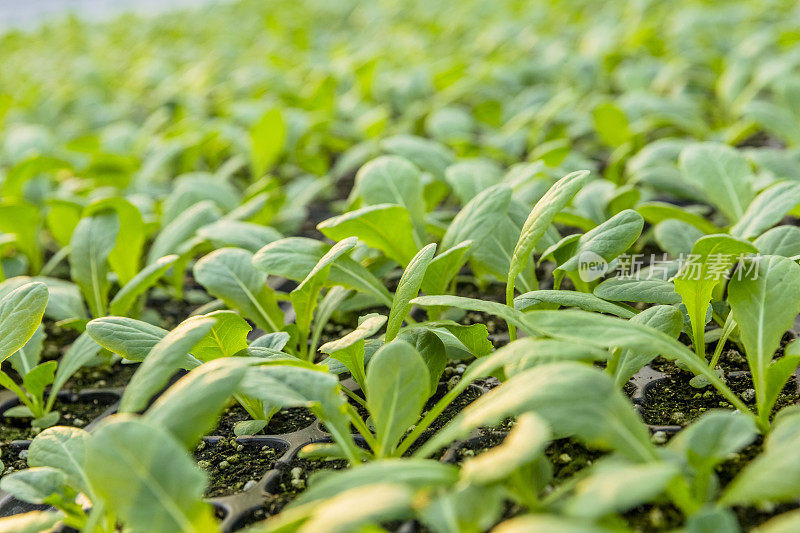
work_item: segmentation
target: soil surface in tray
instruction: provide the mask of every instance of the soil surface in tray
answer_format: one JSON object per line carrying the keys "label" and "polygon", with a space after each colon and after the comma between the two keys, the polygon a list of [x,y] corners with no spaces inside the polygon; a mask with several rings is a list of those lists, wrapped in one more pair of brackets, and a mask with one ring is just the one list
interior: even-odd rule
{"label": "soil surface in tray", "polygon": [[[733,409],[732,405],[711,386],[700,389],[690,385],[691,373],[677,373],[662,379],[651,382],[645,391],[642,414],[644,421],[649,424],[658,425],[677,425],[684,426],[695,420],[708,410],[717,408]],[[727,386],[749,406],[755,406],[755,397],[750,375],[727,376]],[[772,413],[798,402],[796,378],[792,377],[779,396]]]}
{"label": "soil surface in tray", "polygon": [[[84,427],[108,409],[114,402],[113,398],[99,397],[90,399],[80,399],[75,402],[69,402],[58,399],[54,404],[53,410],[58,411],[61,415],[57,425],[79,427]],[[0,422],[0,442],[6,442],[14,440],[30,440],[41,431],[30,426],[31,418],[1,417]]]}
{"label": "soil surface in tray", "polygon": [[[271,419],[269,423],[259,434],[272,435],[286,434],[306,428],[314,422],[315,418],[310,411],[304,408],[290,408],[278,412]],[[236,423],[242,421],[251,420],[251,418],[245,409],[238,404],[234,404],[224,412],[216,429],[209,434],[230,437],[234,436],[233,428]]]}
{"label": "soil surface in tray", "polygon": [[83,367],[70,378],[66,385],[67,389],[77,392],[85,389],[108,388],[121,388],[126,386],[139,366],[138,364],[124,364],[120,362],[116,362],[110,365],[104,365],[92,367]]}
{"label": "soil surface in tray", "polygon": [[259,440],[248,442],[239,442],[234,439],[221,438],[216,442],[202,440],[194,452],[194,457],[198,464],[209,476],[209,482],[206,492],[206,497],[216,497],[229,495],[246,490],[255,485],[285,452],[287,447],[264,442]]}
{"label": "soil surface in tray", "polygon": [[267,487],[269,494],[264,497],[264,509],[260,510],[252,516],[248,523],[252,523],[278,513],[306,489],[309,478],[313,473],[323,470],[340,470],[347,467],[347,462],[343,460],[316,460],[295,458],[286,465],[282,465],[280,478],[271,486]]}

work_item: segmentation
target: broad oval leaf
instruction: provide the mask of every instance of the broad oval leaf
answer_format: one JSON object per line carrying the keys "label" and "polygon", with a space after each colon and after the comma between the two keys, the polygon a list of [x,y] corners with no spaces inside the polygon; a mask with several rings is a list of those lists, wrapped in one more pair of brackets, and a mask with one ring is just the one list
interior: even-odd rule
{"label": "broad oval leaf", "polygon": [[230,307],[240,311],[247,317],[255,321],[259,328],[269,332],[280,331],[283,326],[283,313],[278,307],[274,292],[267,284],[267,275],[253,267],[253,254],[245,250],[236,248],[222,248],[204,256],[194,265],[193,273],[198,282],[213,296],[221,299]]}
{"label": "broad oval leaf", "polygon": [[411,345],[403,341],[395,341],[384,346],[372,357],[366,373],[367,395],[367,406],[374,422],[377,444],[376,454],[381,458],[391,454],[401,438],[411,425],[417,422],[429,392],[429,372],[421,356]]}
{"label": "broad oval leaf", "polygon": [[738,222],[753,199],[752,182],[752,173],[748,163],[744,156],[730,146],[713,143],[698,143],[686,147],[680,154],[679,165],[686,180],[698,186],[705,194],[709,202],[720,210],[732,222]]}
{"label": "broad oval leaf", "polygon": [[0,299],[0,361],[3,361],[23,347],[34,334],[42,320],[48,301],[48,291],[46,285],[40,282],[32,282],[18,287]]}
{"label": "broad oval leaf", "polygon": [[589,252],[596,254],[607,262],[609,262],[625,251],[634,243],[641,233],[644,223],[642,216],[634,210],[625,210],[581,236],[578,240],[573,256],[557,268],[568,272],[578,270],[581,254]]}
{"label": "broad oval leaf", "polygon": [[202,500],[206,477],[179,443],[164,430],[138,419],[123,415],[114,415],[104,421],[91,436],[87,449],[87,474],[97,497],[109,508],[113,508],[121,523],[133,531],[171,531],[187,533],[217,530],[210,506]]}
{"label": "broad oval leaf", "polygon": [[409,212],[405,207],[391,204],[379,204],[362,208],[324,221],[316,227],[327,237],[335,241],[340,241],[350,237],[356,237],[367,245],[380,251],[405,268],[419,250],[415,240]]}
{"label": "broad oval leaf", "polygon": [[120,227],[120,221],[115,212],[104,212],[82,218],[75,229],[70,242],[70,268],[71,278],[81,289],[94,317],[103,317],[106,313],[110,284],[107,277],[109,272],[108,261],[109,255],[114,248]]}

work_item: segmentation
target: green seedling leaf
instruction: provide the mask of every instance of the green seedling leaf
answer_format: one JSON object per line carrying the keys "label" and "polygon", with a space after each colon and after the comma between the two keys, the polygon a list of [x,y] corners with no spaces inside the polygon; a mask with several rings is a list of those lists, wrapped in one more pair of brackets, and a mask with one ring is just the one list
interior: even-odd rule
{"label": "green seedling leaf", "polygon": [[[448,228],[441,242],[441,250],[448,250],[465,241],[472,240],[472,245],[470,249],[469,260],[473,270],[479,277],[487,274],[499,279],[506,279],[516,242],[514,238],[522,226],[526,210],[524,206],[512,200],[513,189],[505,184],[499,184],[485,190],[471,200],[455,217]],[[534,277],[531,269],[522,280],[526,289],[533,289]]]}
{"label": "green seedling leaf", "polygon": [[640,302],[667,305],[674,305],[681,302],[681,297],[675,291],[675,287],[672,282],[661,279],[640,279],[624,277],[614,277],[601,282],[593,291],[594,295],[605,300],[624,302]]}
{"label": "green seedling leaf", "polygon": [[705,234],[710,234],[719,233],[720,229],[703,217],[685,209],[667,203],[659,202],[646,202],[638,205],[636,209],[648,223],[655,225],[667,220],[674,219],[684,222],[693,226]]}
{"label": "green seedling leaf", "polygon": [[751,504],[764,501],[777,502],[792,501],[800,489],[800,465],[796,459],[796,451],[800,445],[800,418],[794,413],[784,417],[777,418],[770,434],[765,439],[763,452],[748,464],[726,487],[719,501],[723,505]]}
{"label": "green seedling leaf", "polygon": [[154,285],[178,259],[180,257],[175,254],[163,257],[152,263],[146,266],[139,272],[134,275],[117,293],[111,301],[109,307],[110,314],[123,316],[127,314],[133,306],[137,298]]}
{"label": "green seedling leaf", "polygon": [[147,258],[147,263],[151,264],[168,255],[175,254],[180,256],[186,253],[193,247],[192,238],[199,229],[216,221],[221,217],[221,213],[214,203],[206,200],[196,204],[179,215],[159,232],[150,248]]}
{"label": "green seedling leaf", "polygon": [[86,471],[97,498],[109,509],[113,509],[120,521],[133,531],[171,531],[187,533],[211,532],[218,529],[209,505],[202,500],[206,477],[178,442],[168,432],[141,420],[121,415],[115,415],[105,420],[88,441]]}
{"label": "green seedling leaf", "polygon": [[256,122],[252,126],[249,131],[250,149],[250,165],[253,176],[257,179],[264,175],[277,161],[284,149],[289,132],[287,124],[280,109],[276,107],[269,110]]}
{"label": "green seedling leaf", "polygon": [[250,344],[250,348],[267,348],[275,350],[282,350],[286,345],[290,338],[290,335],[286,332],[282,331],[280,332],[268,333],[259,337]]}
{"label": "green seedling leaf", "polygon": [[706,506],[690,516],[686,523],[686,528],[689,533],[738,533],[741,531],[738,519],[735,513],[730,509]]}
{"label": "green seedling leaf", "polygon": [[415,348],[424,361],[429,373],[429,388],[428,397],[436,392],[439,381],[446,367],[448,359],[446,346],[437,333],[424,327],[407,329],[401,332],[398,339],[406,342]]}
{"label": "green seedling leaf", "polygon": [[[259,250],[253,257],[253,265],[268,274],[279,276],[298,281],[303,280],[312,270],[330,248],[323,243],[312,239],[297,237],[292,237],[276,241]],[[369,271],[351,258],[343,256],[331,265],[331,271],[329,275],[329,283],[346,287],[373,296],[387,306],[391,306],[392,298],[388,291],[378,279]]]}
{"label": "green seedling leaf", "polygon": [[295,322],[299,331],[300,353],[302,358],[312,357],[316,354],[307,355],[309,337],[311,330],[311,325],[318,298],[321,290],[330,273],[331,265],[340,257],[351,250],[356,244],[357,240],[354,236],[336,244],[325,254],[301,283],[289,294],[295,314]]}
{"label": "green seedling leaf", "polygon": [[410,489],[402,485],[381,482],[367,486],[349,489],[318,504],[314,508],[310,517],[303,525],[301,531],[328,533],[334,533],[344,531],[358,531],[360,527],[366,527],[371,524],[411,517],[415,494]]}
{"label": "green seedling leaf", "polygon": [[390,342],[395,338],[412,307],[410,301],[418,295],[426,271],[436,251],[436,243],[431,243],[417,253],[404,270],[395,293],[387,323],[386,336],[386,343]]}
{"label": "green seedling leaf", "polygon": [[120,225],[119,217],[114,212],[104,212],[82,218],[75,229],[70,242],[70,256],[71,278],[81,289],[94,317],[101,317],[105,315],[108,302],[108,294],[110,287],[108,276],[109,271],[108,260],[110,252],[114,249]]}
{"label": "green seedling leaf", "polygon": [[51,411],[41,416],[34,418],[31,422],[31,427],[41,429],[48,428],[57,424],[60,419],[60,413],[55,411]]}
{"label": "green seedling leaf", "polygon": [[319,478],[291,504],[289,508],[294,508],[314,502],[324,501],[346,490],[370,485],[382,482],[400,483],[413,488],[438,487],[445,487],[450,486],[458,481],[458,470],[455,466],[432,460],[413,458],[389,458],[366,463],[358,468],[339,471],[332,475]]}
{"label": "green seedling leaf", "polygon": [[641,233],[644,223],[642,216],[634,210],[625,210],[580,237],[572,257],[557,268],[561,270],[571,272],[578,270],[581,259],[581,254],[595,254],[607,262],[609,262],[625,251],[634,243]]}
{"label": "green seedling leaf", "polygon": [[695,242],[702,237],[704,233],[692,225],[677,219],[667,219],[657,224],[654,229],[654,237],[659,247],[673,257],[679,257],[683,254],[689,254]]}
{"label": "green seedling leaf", "polygon": [[74,201],[58,198],[50,198],[47,202],[48,209],[45,218],[46,227],[53,236],[57,243],[62,247],[68,246],[72,233],[80,220],[83,210],[83,205]]}
{"label": "green seedling leaf", "polygon": [[501,445],[493,448],[464,463],[461,469],[461,478],[469,482],[484,485],[500,481],[508,477],[518,469],[542,455],[551,438],[551,433],[547,424],[534,413],[530,412],[521,415]]}
{"label": "green seedling leaf", "polygon": [[385,457],[391,455],[403,435],[418,419],[429,394],[430,377],[426,364],[414,347],[404,341],[395,341],[384,346],[373,356],[367,369],[366,381],[367,389],[367,407],[374,422],[377,444],[375,452],[378,457]]}
{"label": "green seedling leaf", "polygon": [[560,310],[558,311],[534,311],[527,314],[524,319],[530,322],[529,328],[535,327],[540,333],[556,338],[608,349],[621,348],[640,353],[651,351],[671,360],[675,360],[686,366],[694,375],[702,375],[731,403],[739,410],[754,416],[737,395],[730,390],[708,366],[705,361],[698,358],[681,343],[662,332],[648,326],[610,316],[575,310]]}
{"label": "green seedling leaf", "polygon": [[[683,315],[677,308],[669,305],[656,305],[645,310],[630,319],[631,323],[640,324],[662,332],[672,338],[676,340],[683,328]],[[614,376],[615,384],[620,388],[637,372],[659,355],[657,351],[649,350],[629,350],[620,350],[619,355],[612,355],[608,363],[607,371]]]}
{"label": "green seedling leaf", "polygon": [[[23,385],[28,395],[34,399],[34,403],[38,408],[42,408],[42,401],[44,389],[53,382],[57,365],[56,361],[47,361],[36,366],[23,376]],[[42,416],[46,413],[34,411],[35,416]]]}
{"label": "green seedling leaf", "polygon": [[556,215],[562,211],[579,190],[588,182],[590,171],[578,171],[566,175],[553,185],[548,191],[536,204],[526,219],[514,250],[510,265],[507,281],[507,305],[512,305],[514,290],[514,282],[517,276],[525,269],[536,246],[551,225]]}
{"label": "green seedling leaf", "polygon": [[204,362],[223,357],[230,357],[248,348],[247,337],[252,328],[237,312],[225,310],[208,313],[201,316],[214,319],[215,321],[208,334],[197,343],[192,350],[192,355]]}
{"label": "green seedling leaf", "polygon": [[358,462],[361,455],[357,448],[350,432],[350,420],[346,413],[345,400],[341,394],[338,378],[321,368],[306,362],[297,362],[306,366],[287,365],[285,361],[277,364],[258,366],[248,369],[240,387],[240,393],[248,397],[259,400],[273,407],[308,407],[320,418],[335,441],[346,453],[348,460]]}
{"label": "green seedling leaf", "polygon": [[730,455],[739,451],[754,441],[758,433],[752,419],[727,411],[710,411],[677,435],[669,443],[669,448],[680,454],[694,471],[693,485],[695,497],[702,501],[707,497],[712,473],[715,467]]}
{"label": "green seedling leaf", "polygon": [[789,511],[769,520],[752,531],[755,533],[792,533],[800,528],[800,511]]}
{"label": "green seedling leaf", "polygon": [[84,332],[75,341],[67,350],[64,354],[58,366],[48,398],[46,410],[49,411],[52,407],[57,397],[58,393],[67,381],[72,375],[97,356],[100,351],[101,347],[97,342],[92,339],[90,335]]}
{"label": "green seedling leaf", "polygon": [[327,354],[333,359],[340,361],[345,366],[362,389],[366,389],[365,359],[365,352],[364,341],[378,332],[387,320],[387,316],[372,314],[361,318],[356,329],[340,339],[326,343],[320,347],[320,351]]}
{"label": "green seedling leaf", "polygon": [[622,306],[607,301],[592,294],[563,290],[535,290],[516,297],[513,302],[514,308],[520,311],[526,311],[534,309],[556,309],[560,306],[569,307],[574,307],[589,311],[611,314],[623,318],[630,318],[636,314],[632,311]]}
{"label": "green seedling leaf", "polygon": [[[612,449],[637,462],[652,461],[656,455],[647,430],[625,397],[614,385],[611,379],[600,370],[574,362],[563,362],[538,366],[517,374],[500,387],[493,389],[470,404],[414,454],[419,457],[424,457],[447,443],[467,435],[474,428],[496,424],[505,418],[532,411],[544,419],[556,434],[574,435],[592,445]],[[582,391],[577,397],[575,391]],[[569,311],[557,311],[561,314]]]}
{"label": "green seedling leaf", "polygon": [[350,195],[351,200],[360,200],[352,203],[358,208],[362,202],[366,206],[384,204],[395,204],[405,207],[416,230],[417,238],[424,238],[424,225],[425,203],[423,197],[423,185],[420,171],[417,167],[405,158],[397,156],[381,156],[370,161],[361,167],[356,175],[353,189]]}
{"label": "green seedling leaf", "polygon": [[60,513],[48,511],[32,511],[23,513],[0,519],[0,531],[4,531],[18,533],[40,533],[44,531],[49,531],[60,522],[63,516]]}
{"label": "green seedling leaf", "polygon": [[30,467],[48,467],[60,470],[66,477],[68,483],[86,493],[91,495],[91,488],[85,471],[86,457],[86,449],[90,434],[83,429],[71,427],[59,426],[46,429],[34,438],[29,447],[27,460]]}
{"label": "green seedling leaf", "polygon": [[381,148],[391,154],[399,155],[414,163],[422,170],[430,173],[438,180],[444,179],[446,169],[455,162],[455,156],[450,150],[440,143],[425,138],[412,135],[400,134],[381,140]]}
{"label": "green seedling leaf", "polygon": [[48,500],[54,495],[61,495],[65,493],[66,487],[66,480],[64,474],[58,469],[47,467],[36,467],[19,471],[4,477],[0,481],[0,489],[12,494],[17,498],[23,501],[35,504],[41,504]]}
{"label": "green seedling leaf", "polygon": [[730,234],[734,236],[747,239],[759,236],[766,230],[781,221],[782,218],[800,203],[800,183],[794,182],[779,182],[762,191],[750,204],[742,217],[730,230]]}
{"label": "green seedling leaf", "polygon": [[738,222],[744,215],[747,207],[753,199],[752,182],[753,176],[748,163],[744,156],[730,146],[712,143],[697,143],[684,148],[680,155],[679,164],[684,177],[687,181],[696,185],[705,193],[707,200],[724,214],[730,222]]}
{"label": "green seedling leaf", "polygon": [[494,161],[487,159],[474,159],[463,161],[458,161],[447,168],[445,174],[445,180],[449,185],[460,204],[464,205],[484,190],[499,183],[502,178],[502,168]]}
{"label": "green seedling leaf", "polygon": [[266,285],[267,275],[253,267],[253,254],[245,250],[234,248],[223,248],[206,255],[196,263],[193,270],[195,278],[212,296],[222,299],[226,305],[241,312],[245,316],[254,320],[258,327],[268,332],[280,331],[283,326],[283,314],[278,306],[274,291]]}
{"label": "green seedling leaf", "polygon": [[38,272],[42,263],[42,254],[40,246],[39,231],[41,224],[41,211],[39,207],[25,202],[15,202],[0,204],[0,232],[14,234],[16,238],[16,245],[30,262],[33,272]]}
{"label": "green seedling leaf", "polygon": [[[228,400],[238,389],[251,362],[244,358],[226,358],[209,362],[191,371],[179,380],[157,399],[144,415],[144,420],[157,427],[164,428],[188,449],[196,445],[204,434],[213,429]],[[190,411],[192,416],[186,416]]]}
{"label": "green seedling leaf", "polygon": [[203,172],[191,172],[177,177],[172,182],[172,190],[162,204],[162,212],[161,223],[162,227],[167,226],[181,214],[196,204],[203,201],[209,201],[213,203],[223,212],[228,212],[240,207],[241,198],[237,189],[222,176]]}
{"label": "green seedling leaf", "polygon": [[763,255],[777,255],[785,257],[793,257],[800,256],[800,228],[793,226],[779,226],[765,232],[754,240],[754,244]]}
{"label": "green seedling leaf", "polygon": [[87,206],[83,216],[91,216],[97,214],[101,214],[110,210],[116,214],[118,222],[118,229],[115,239],[115,245],[107,256],[108,263],[113,271],[117,273],[121,286],[132,280],[139,270],[142,252],[146,237],[145,226],[141,213],[137,207],[127,200],[121,197],[115,197],[99,200]]}
{"label": "green seedling leaf", "polygon": [[496,351],[482,360],[474,362],[467,370],[469,377],[486,376],[496,373],[501,367],[506,376],[513,376],[535,366],[556,362],[573,361],[592,363],[599,361],[605,361],[608,357],[608,351],[570,342],[552,339],[536,339],[528,337],[513,342]]}
{"label": "green seedling leaf", "polygon": [[791,329],[795,318],[800,311],[800,266],[792,260],[777,256],[762,256],[756,259],[758,270],[756,275],[733,276],[728,285],[728,298],[734,318],[739,327],[741,341],[744,346],[753,379],[759,413],[763,420],[767,421],[777,397],[799,362],[800,358],[792,355],[788,368],[778,363],[770,364],[785,332]]}
{"label": "green seedling leaf", "polygon": [[310,349],[310,353],[316,353],[319,342],[325,327],[333,314],[346,299],[350,295],[350,291],[341,286],[334,286],[329,289],[318,305],[312,329],[312,335]]}
{"label": "green seedling leaf", "polygon": [[651,464],[627,464],[623,462],[606,459],[595,465],[589,477],[580,481],[576,486],[575,493],[566,504],[566,513],[572,516],[597,519],[608,514],[624,512],[653,499],[663,492],[671,481],[678,473],[678,469],[672,464],[661,462],[655,462]]}
{"label": "green seedling leaf", "polygon": [[136,412],[140,411],[146,407],[147,403],[168,381],[174,372],[179,369],[186,356],[200,340],[208,334],[215,322],[214,318],[198,317],[193,317],[178,325],[154,346],[132,377],[121,400],[119,411],[123,413]]}
{"label": "green seedling leaf", "polygon": [[468,258],[468,253],[473,241],[464,241],[441,253],[432,259],[425,271],[421,287],[421,290],[428,294],[434,295],[446,293],[449,284],[458,273],[466,262]]}
{"label": "green seedling leaf", "polygon": [[389,258],[406,267],[419,250],[413,234],[413,230],[409,213],[405,207],[391,204],[379,204],[366,207],[331,218],[319,224],[318,229],[327,237],[335,241],[340,241],[350,237],[356,237],[367,245],[381,251]]}
{"label": "green seedling leaf", "polygon": [[283,238],[277,230],[267,226],[225,218],[200,228],[197,232],[198,236],[210,242],[215,248],[232,247],[242,248],[253,253],[270,243]]}
{"label": "green seedling leaf", "polygon": [[28,281],[39,281],[46,284],[49,294],[49,298],[45,312],[45,316],[57,322],[72,319],[87,319],[88,315],[85,308],[79,287],[73,283],[55,278],[47,277],[38,277],[34,278],[28,278]]}
{"label": "green seedling leaf", "polygon": [[695,352],[700,359],[705,359],[705,326],[708,307],[711,302],[714,289],[725,277],[738,258],[744,254],[757,253],[757,249],[749,242],[724,235],[709,235],[698,240],[693,247],[691,256],[674,279],[675,290],[681,297],[691,322]]}
{"label": "green seedling leaf", "polygon": [[610,101],[605,101],[595,107],[592,113],[593,123],[595,130],[603,142],[612,148],[616,148],[631,140],[633,133],[631,132],[628,120],[624,112],[616,105]]}
{"label": "green seedling leaf", "polygon": [[484,312],[501,318],[510,324],[528,331],[530,324],[525,321],[525,314],[508,306],[495,302],[464,297],[445,295],[438,295],[434,296],[424,296],[413,299],[410,303],[423,306],[455,307],[461,309]]}
{"label": "green seedling leaf", "polygon": [[40,282],[32,282],[23,285],[11,291],[0,299],[0,363],[25,346],[40,325],[48,300],[48,291],[46,285]]}
{"label": "green seedling leaf", "polygon": [[493,343],[489,340],[487,326],[483,324],[462,325],[452,321],[434,321],[420,323],[409,326],[401,330],[400,337],[405,334],[418,335],[417,330],[429,331],[437,336],[444,345],[446,358],[452,360],[462,360],[486,356],[494,350]]}
{"label": "green seedling leaf", "polygon": [[43,347],[43,343],[46,336],[42,325],[39,325],[32,336],[22,348],[9,357],[9,362],[17,373],[21,376],[23,376],[36,366],[40,360]]}
{"label": "green seedling leaf", "polygon": [[[167,335],[168,331],[143,321],[122,317],[106,317],[98,319],[94,319],[87,324],[86,331],[94,340],[104,348],[130,361],[141,362],[149,354],[153,347]],[[184,364],[191,368],[200,364],[198,360],[191,356],[187,356],[184,360]]]}

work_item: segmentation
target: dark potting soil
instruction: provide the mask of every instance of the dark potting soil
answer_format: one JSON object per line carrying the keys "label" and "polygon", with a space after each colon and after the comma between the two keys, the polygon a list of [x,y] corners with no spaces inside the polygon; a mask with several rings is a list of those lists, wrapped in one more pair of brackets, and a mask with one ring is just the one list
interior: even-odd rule
{"label": "dark potting soil", "polygon": [[23,470],[28,468],[27,461],[27,445],[22,446],[6,444],[0,446],[0,458],[5,468],[0,473],[0,475],[4,475],[19,470]]}
{"label": "dark potting soil", "polygon": [[592,465],[594,461],[603,456],[605,452],[589,449],[578,441],[571,438],[562,438],[554,441],[545,449],[545,454],[550,461],[553,467],[553,483],[558,484],[568,479],[581,470]]}
{"label": "dark potting soil", "polygon": [[182,299],[175,298],[167,289],[159,287],[150,291],[145,304],[146,311],[154,311],[160,318],[159,326],[165,329],[170,330],[189,317],[193,311],[202,305],[209,302],[212,298],[205,292],[204,288],[195,281],[191,274],[187,273],[184,283]]}
{"label": "dark potting soil", "polygon": [[348,464],[346,460],[328,460],[295,458],[286,465],[282,465],[280,478],[268,489],[271,493],[264,497],[264,517],[271,516],[281,511],[283,507],[292,501],[302,492],[306,489],[309,478],[313,473],[323,470],[338,470],[345,469]]}
{"label": "dark potting soil", "polygon": [[671,504],[665,503],[657,504],[645,504],[630,510],[622,515],[623,519],[633,531],[644,533],[650,533],[671,531],[683,525],[685,520],[684,516],[678,508]]}
{"label": "dark potting soil", "polygon": [[447,462],[451,462],[459,465],[470,458],[485,452],[499,445],[503,442],[507,435],[506,433],[494,431],[483,431],[481,436],[465,441],[454,450],[454,452]]}
{"label": "dark potting soil", "polygon": [[[721,353],[718,365],[724,372],[745,371],[749,371],[746,355],[740,351],[738,346],[731,341],[727,341]],[[662,357],[658,357],[648,365],[653,369],[664,373],[671,374],[685,372],[673,362]],[[797,337],[791,332],[786,332],[782,338],[779,348],[773,356],[773,359],[782,357],[785,346]],[[706,346],[706,359],[710,362],[716,348],[716,342],[709,342]],[[687,345],[691,344],[687,338]]]}
{"label": "dark potting soil", "polygon": [[[715,390],[711,387],[699,389],[690,385],[691,374],[685,373],[673,374],[668,377],[650,383],[645,391],[642,414],[644,421],[649,424],[658,425],[676,425],[685,426],[709,410],[717,408],[732,409],[732,405]],[[746,375],[728,376],[726,385],[749,406],[755,406],[755,397],[750,376]],[[792,377],[779,396],[772,414],[785,407],[797,403],[798,397],[796,378]]]}
{"label": "dark potting soil", "polygon": [[266,472],[273,468],[274,464],[284,453],[287,447],[265,442],[259,440],[239,442],[235,439],[228,439],[222,438],[215,442],[208,440],[201,441],[193,453],[198,465],[209,475],[209,482],[205,494],[208,498],[230,495],[247,489],[261,479]]}
{"label": "dark potting soil", "polygon": [[[70,402],[59,399],[54,403],[53,410],[58,411],[61,415],[57,425],[79,427],[84,427],[103,413],[113,404],[115,400],[103,397],[88,399],[80,399],[74,402]],[[0,442],[8,442],[14,440],[30,440],[42,430],[30,426],[31,418],[0,417]]]}
{"label": "dark potting soil", "polygon": [[[289,408],[280,411],[273,416],[268,424],[259,434],[273,435],[286,434],[306,428],[314,422],[315,418],[309,410],[304,408]],[[234,437],[233,429],[236,423],[242,421],[250,420],[251,418],[247,411],[237,403],[227,408],[224,412],[216,428],[209,434],[227,437]]]}
{"label": "dark potting soil", "polygon": [[92,367],[83,367],[70,378],[66,385],[66,389],[76,392],[86,389],[107,388],[120,388],[126,386],[135,372],[139,365],[137,364],[124,364],[120,362],[116,362],[110,365],[104,365]]}
{"label": "dark potting soil", "polygon": [[[442,428],[462,410],[474,401],[481,396],[481,390],[474,387],[468,387],[436,417],[432,423],[408,449],[405,455],[410,455]],[[427,413],[444,395],[447,391],[447,386],[440,385],[439,389],[436,394],[429,399],[424,408],[420,418],[424,417]],[[445,450],[441,450],[436,456],[438,459]]]}
{"label": "dark potting soil", "polygon": [[43,323],[45,335],[41,357],[42,361],[59,359],[70,345],[76,340],[80,333],[72,329],[56,325],[52,320],[44,319]]}
{"label": "dark potting soil", "polygon": [[[649,533],[656,533],[673,531],[685,524],[685,518],[679,509],[671,504],[664,503],[662,504],[646,504],[633,509],[622,515],[628,526],[636,532]],[[750,531],[778,515],[798,508],[798,504],[783,504],[779,505],[766,505],[762,507],[733,507],[732,509],[743,532]]]}

